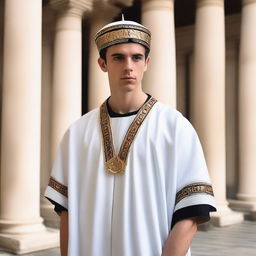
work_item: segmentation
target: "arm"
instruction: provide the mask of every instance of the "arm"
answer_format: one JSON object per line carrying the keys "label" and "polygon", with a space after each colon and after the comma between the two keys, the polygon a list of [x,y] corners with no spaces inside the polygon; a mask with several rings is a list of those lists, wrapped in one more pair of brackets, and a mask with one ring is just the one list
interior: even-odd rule
{"label": "arm", "polygon": [[60,217],[60,242],[61,256],[67,256],[68,254],[68,212],[66,211],[62,211]]}
{"label": "arm", "polygon": [[165,242],[162,256],[182,256],[186,255],[192,240],[197,230],[197,223],[196,218],[188,218],[190,219],[185,219],[180,221],[175,224],[166,241]]}

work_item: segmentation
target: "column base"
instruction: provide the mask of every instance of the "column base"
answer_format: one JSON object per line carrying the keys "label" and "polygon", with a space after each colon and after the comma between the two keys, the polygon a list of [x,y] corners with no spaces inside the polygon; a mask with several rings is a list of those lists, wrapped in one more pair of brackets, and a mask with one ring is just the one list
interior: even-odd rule
{"label": "column base", "polygon": [[60,223],[60,218],[54,210],[54,207],[47,199],[43,198],[45,199],[41,199],[41,205],[40,212],[41,216],[44,220],[44,224],[48,227],[59,229]]}
{"label": "column base", "polygon": [[243,212],[245,216],[245,218],[249,220],[256,221],[256,203],[255,201],[251,201],[233,200],[229,200],[230,207],[234,210],[237,211]]}
{"label": "column base", "polygon": [[59,247],[59,230],[46,228],[45,231],[36,233],[18,234],[20,235],[8,234],[0,233],[0,248],[6,251],[17,254],[22,254],[52,248]]}
{"label": "column base", "polygon": [[238,223],[242,222],[244,220],[244,216],[243,213],[237,212],[232,211],[228,206],[220,206],[222,207],[217,207],[217,212],[212,212],[211,215],[211,219],[210,223],[215,226],[220,227],[227,226]]}

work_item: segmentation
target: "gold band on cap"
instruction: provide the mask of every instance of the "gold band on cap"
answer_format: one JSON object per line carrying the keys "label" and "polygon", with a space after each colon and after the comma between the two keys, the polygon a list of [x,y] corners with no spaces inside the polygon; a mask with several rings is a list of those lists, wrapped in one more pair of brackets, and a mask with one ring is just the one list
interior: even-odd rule
{"label": "gold band on cap", "polygon": [[116,24],[118,25],[109,26],[100,30],[96,35],[95,40],[98,50],[100,51],[105,48],[115,44],[128,42],[130,41],[141,44],[148,48],[149,49],[150,48],[150,44],[151,34],[149,30],[142,26],[138,24],[139,25],[129,24]]}

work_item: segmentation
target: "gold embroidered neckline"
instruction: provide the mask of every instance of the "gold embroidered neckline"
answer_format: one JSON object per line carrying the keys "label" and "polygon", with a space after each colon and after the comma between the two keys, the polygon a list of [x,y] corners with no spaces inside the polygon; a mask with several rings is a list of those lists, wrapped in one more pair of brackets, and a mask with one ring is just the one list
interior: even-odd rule
{"label": "gold embroidered neckline", "polygon": [[100,108],[100,121],[102,134],[103,138],[103,142],[105,157],[105,163],[107,171],[113,174],[124,173],[128,155],[130,147],[133,142],[136,135],[141,125],[152,108],[157,101],[155,98],[151,97],[140,109],[134,119],[127,131],[124,139],[120,148],[118,155],[115,155],[115,151],[114,149],[112,133],[111,129],[110,120],[107,108],[107,100],[102,104]]}

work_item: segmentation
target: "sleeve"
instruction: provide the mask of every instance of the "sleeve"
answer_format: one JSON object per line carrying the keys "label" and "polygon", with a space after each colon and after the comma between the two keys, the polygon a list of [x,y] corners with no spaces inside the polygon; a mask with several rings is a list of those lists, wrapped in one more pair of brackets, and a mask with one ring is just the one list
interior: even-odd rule
{"label": "sleeve", "polygon": [[199,139],[194,129],[187,119],[186,120],[181,114],[176,125],[174,149],[174,153],[176,176],[176,194],[175,205],[173,214],[171,228],[179,221],[188,218],[197,217],[199,223],[207,222],[210,218],[209,212],[216,211],[216,208],[213,191],[208,172],[203,152]]}
{"label": "sleeve", "polygon": [[56,202],[48,198],[47,198],[54,206],[54,211],[59,215],[60,215],[62,211],[69,211],[67,209]]}
{"label": "sleeve", "polygon": [[49,182],[44,195],[49,200],[55,205],[55,211],[58,213],[65,209],[68,210],[68,170],[69,162],[68,164],[69,138],[69,132],[67,131],[64,136],[61,142],[58,150],[56,156],[53,166],[50,178],[49,177]]}

